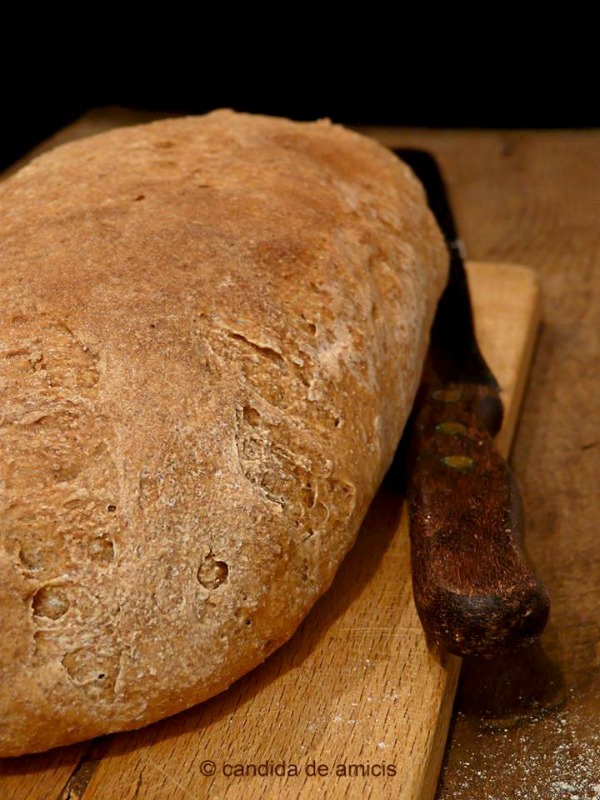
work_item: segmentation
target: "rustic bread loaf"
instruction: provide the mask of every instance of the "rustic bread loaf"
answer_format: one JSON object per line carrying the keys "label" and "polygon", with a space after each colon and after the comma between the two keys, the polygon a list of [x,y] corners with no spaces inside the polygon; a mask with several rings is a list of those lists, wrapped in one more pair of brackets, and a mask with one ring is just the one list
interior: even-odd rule
{"label": "rustic bread loaf", "polygon": [[416,390],[434,309],[446,277],[446,252],[417,180],[394,156],[373,141],[326,122],[305,123],[219,111],[202,117],[174,119],[114,131],[63,146],[35,160],[0,187],[0,756],[37,751],[109,732],[140,727],[219,693],[285,641],[332,580],[391,461]]}

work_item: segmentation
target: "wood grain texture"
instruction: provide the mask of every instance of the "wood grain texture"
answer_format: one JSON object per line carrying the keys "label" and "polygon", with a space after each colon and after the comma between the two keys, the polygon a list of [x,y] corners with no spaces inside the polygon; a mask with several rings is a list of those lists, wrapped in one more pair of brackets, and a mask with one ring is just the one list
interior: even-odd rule
{"label": "wood grain texture", "polygon": [[[104,754],[86,776],[87,785],[75,792],[76,780],[65,790],[64,797],[99,800],[120,797],[124,800],[213,797],[232,798],[304,797],[377,798],[384,796],[427,800],[433,796],[445,741],[460,662],[428,648],[412,602],[407,528],[402,496],[390,478],[377,496],[355,546],[344,562],[330,591],[323,597],[288,644],[225,693],[194,709],[139,731],[109,737]],[[482,348],[498,374],[507,408],[517,402],[538,309],[534,274],[521,268],[469,265],[477,327],[485,319],[488,339],[482,338]],[[268,770],[298,768],[300,775],[254,777],[225,775],[239,764]],[[13,782],[4,784],[8,798],[36,798],[37,787]],[[12,760],[13,769],[35,767],[40,757]],[[493,360],[494,347],[503,354],[503,365],[497,366]],[[215,762],[215,776],[202,775],[208,762]],[[505,325],[506,314],[513,314],[515,325]],[[523,294],[531,298],[528,307],[521,304]],[[522,311],[514,315],[515,301]]]}

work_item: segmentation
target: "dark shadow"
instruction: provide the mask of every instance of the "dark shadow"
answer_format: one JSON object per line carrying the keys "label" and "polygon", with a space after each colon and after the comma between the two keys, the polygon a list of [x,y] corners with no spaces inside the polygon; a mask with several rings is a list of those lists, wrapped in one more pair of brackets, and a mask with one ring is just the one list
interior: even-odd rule
{"label": "dark shadow", "polygon": [[42,753],[10,758],[0,758],[0,782],[4,776],[22,775],[70,766],[74,769],[91,746],[90,741],[54,749]]}
{"label": "dark shadow", "polygon": [[559,666],[548,655],[542,640],[517,653],[492,659],[474,658],[463,658],[462,669],[444,756],[439,778],[435,800],[440,800],[444,792],[444,780],[457,721],[457,710],[478,730],[505,732],[510,729],[525,725],[565,706],[567,702],[567,691],[565,681]]}
{"label": "dark shadow", "polygon": [[520,721],[526,721],[562,707],[566,702],[567,696],[565,682],[559,666],[550,658],[541,641],[518,653],[492,659],[464,659],[456,703],[462,714],[477,720],[480,727],[491,729],[518,725]]}

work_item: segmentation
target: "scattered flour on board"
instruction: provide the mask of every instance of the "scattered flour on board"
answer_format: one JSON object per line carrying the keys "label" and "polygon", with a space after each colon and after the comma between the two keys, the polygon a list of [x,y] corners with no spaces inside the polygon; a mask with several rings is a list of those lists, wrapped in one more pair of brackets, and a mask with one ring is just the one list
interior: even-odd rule
{"label": "scattered flour on board", "polygon": [[[550,717],[531,718],[529,722],[545,724],[548,732],[548,750],[539,751],[539,738],[532,738],[525,728],[515,741],[514,732],[507,728],[497,730],[492,734],[482,731],[477,738],[483,743],[480,751],[465,752],[461,761],[462,777],[452,786],[452,790],[443,796],[449,800],[471,800],[475,797],[485,800],[600,800],[600,731],[589,731],[585,742],[578,741],[568,717],[562,714]],[[504,737],[512,752],[513,746],[517,751],[508,759],[502,748],[491,748],[487,754],[484,742],[488,736]]]}

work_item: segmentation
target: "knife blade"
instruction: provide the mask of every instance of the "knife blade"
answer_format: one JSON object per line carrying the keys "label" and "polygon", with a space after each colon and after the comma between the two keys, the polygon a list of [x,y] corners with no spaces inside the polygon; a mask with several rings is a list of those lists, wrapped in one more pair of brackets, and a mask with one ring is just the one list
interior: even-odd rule
{"label": "knife blade", "polygon": [[535,574],[523,546],[524,519],[519,488],[504,458],[497,450],[492,439],[501,427],[503,409],[498,382],[481,354],[475,335],[470,298],[463,258],[464,248],[458,234],[441,174],[435,159],[426,151],[402,149],[394,151],[412,169],[426,189],[429,205],[444,235],[450,258],[449,282],[438,304],[422,380],[406,432],[408,445],[407,484],[413,592],[416,608],[429,640],[461,656],[493,656],[515,651],[536,641],[549,617],[549,598],[545,586]]}

